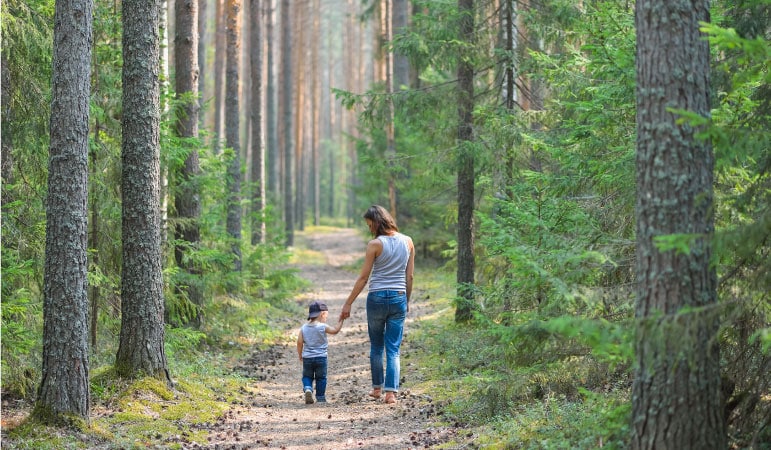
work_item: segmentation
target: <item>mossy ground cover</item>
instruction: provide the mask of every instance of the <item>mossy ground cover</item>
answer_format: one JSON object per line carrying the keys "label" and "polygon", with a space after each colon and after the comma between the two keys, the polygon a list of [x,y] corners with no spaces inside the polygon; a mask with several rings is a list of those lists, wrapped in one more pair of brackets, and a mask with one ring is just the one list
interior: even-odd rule
{"label": "mossy ground cover", "polygon": [[101,385],[112,385],[104,392],[111,392],[109,397],[99,399],[99,403],[94,406],[90,425],[77,430],[49,427],[27,419],[8,431],[8,439],[4,443],[3,448],[22,449],[82,449],[98,447],[109,448],[182,448],[183,444],[198,443],[206,445],[209,427],[235,403],[241,402],[253,392],[247,380],[234,377],[193,377],[175,382],[172,388],[163,381],[153,378],[144,378],[128,383],[117,378],[106,380],[102,374]]}
{"label": "mossy ground cover", "polygon": [[[210,426],[233,405],[245,402],[254,392],[253,382],[232,369],[237,362],[256,347],[270,346],[281,339],[284,323],[296,316],[296,306],[288,302],[257,301],[252,298],[223,297],[217,301],[228,304],[215,316],[211,316],[203,332],[185,328],[167,329],[166,349],[173,386],[169,387],[165,382],[151,377],[127,381],[116,376],[111,366],[106,363],[91,369],[91,384],[92,404],[90,422],[78,427],[56,428],[32,421],[23,410],[11,418],[3,414],[3,449],[52,449],[133,448],[180,448],[191,443],[206,444]],[[93,358],[98,362],[109,358]]]}

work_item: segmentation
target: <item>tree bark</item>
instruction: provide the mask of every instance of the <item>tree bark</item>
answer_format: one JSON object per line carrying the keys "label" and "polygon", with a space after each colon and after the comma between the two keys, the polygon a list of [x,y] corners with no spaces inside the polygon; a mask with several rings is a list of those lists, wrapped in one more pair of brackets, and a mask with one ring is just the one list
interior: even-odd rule
{"label": "tree bark", "polygon": [[89,0],[58,0],[55,5],[50,141],[48,171],[48,191],[46,217],[46,241],[44,281],[42,376],[35,409],[33,415],[47,423],[60,423],[65,416],[70,415],[88,419],[90,406],[88,332],[87,256],[88,144],[91,48],[93,43],[93,3]]}
{"label": "tree bark", "polygon": [[[2,177],[2,185],[13,184],[13,160],[12,156],[13,144],[11,137],[10,128],[12,121],[11,96],[11,71],[10,73],[7,57],[7,49],[4,48],[0,50],[0,63],[1,91],[0,108],[2,108],[2,114],[0,114],[0,120],[2,123],[0,129],[4,131],[0,134],[0,165]],[[6,191],[3,191],[0,201],[4,205],[9,200]]]}
{"label": "tree bark", "polygon": [[[397,91],[401,90],[403,86],[410,87],[410,65],[407,56],[399,52],[394,52],[393,73],[393,90]],[[393,24],[393,30],[392,35],[395,36],[406,32],[408,28],[409,12],[410,9],[409,0],[393,0],[392,8]]]}
{"label": "tree bark", "polygon": [[210,44],[208,41],[207,24],[207,8],[208,0],[198,0],[198,46],[197,50],[198,54],[198,86],[199,118],[199,125],[203,127],[203,114],[200,114],[206,100],[205,91],[206,78],[205,75],[208,70],[206,63],[206,57],[207,49]]}
{"label": "tree bark", "polygon": [[316,44],[311,47],[312,54],[311,59],[312,92],[311,99],[312,128],[311,137],[311,169],[310,167],[311,178],[310,189],[312,201],[313,224],[317,226],[320,225],[320,162],[319,158],[320,136],[320,110],[322,106],[321,99],[321,91],[319,59],[319,54],[321,50],[321,42],[320,23],[320,4],[319,0],[313,0],[313,23],[312,36],[317,37],[310,40]]}
{"label": "tree bark", "polygon": [[281,46],[281,84],[283,111],[282,119],[283,135],[284,173],[284,186],[282,192],[284,199],[284,209],[286,244],[287,248],[294,245],[294,190],[293,185],[294,169],[293,156],[294,148],[292,134],[293,127],[292,114],[292,78],[292,58],[291,45],[292,39],[291,2],[287,0],[282,0],[281,9],[281,31],[282,35]]}
{"label": "tree bark", "polygon": [[[99,200],[98,195],[90,194],[91,203],[90,210],[91,219],[90,223],[91,231],[88,237],[88,248],[92,250],[91,260],[90,264],[94,267],[99,267],[100,243],[100,229]],[[96,285],[89,286],[91,307],[90,312],[90,338],[92,350],[96,351],[97,347],[98,324],[100,297],[100,287]],[[97,118],[94,124],[94,145],[89,149],[89,153],[90,165],[89,163],[90,174],[95,172],[97,167],[99,151],[97,151],[101,145],[100,133],[101,125]],[[98,77],[92,77],[94,80],[93,92],[99,93],[99,86]],[[98,61],[95,61],[94,67],[98,67]]]}
{"label": "tree bark", "polygon": [[396,155],[393,92],[394,62],[394,53],[387,48],[393,38],[393,21],[392,0],[381,0],[381,31],[382,35],[380,41],[381,47],[380,51],[384,60],[383,64],[386,100],[386,122],[385,126],[386,142],[385,156],[387,167],[389,207],[391,215],[398,221],[397,206],[395,159]]}
{"label": "tree bark", "polygon": [[[191,146],[189,153],[176,178],[178,182],[175,198],[175,209],[179,220],[175,230],[175,237],[180,243],[175,246],[175,259],[178,266],[186,272],[186,285],[181,288],[196,307],[196,313],[190,322],[197,327],[201,324],[201,312],[203,305],[203,289],[200,270],[186,254],[200,246],[199,220],[201,213],[200,195],[197,178],[200,172],[199,157],[196,146]],[[175,0],[175,89],[177,98],[199,92],[198,76],[199,72],[198,57],[199,53],[198,38],[198,0]],[[180,138],[198,138],[199,104],[197,100],[192,100],[179,108],[176,119],[176,133]]]}
{"label": "tree bark", "polygon": [[262,48],[263,44],[262,33],[262,9],[260,0],[250,0],[250,14],[251,18],[250,39],[250,59],[252,99],[251,104],[251,125],[252,135],[251,142],[252,150],[251,173],[252,186],[251,243],[255,245],[264,241],[266,232],[265,221],[263,216],[266,204],[265,175],[265,148],[263,144],[263,130],[262,109],[263,105],[262,90]]}
{"label": "tree bark", "polygon": [[160,88],[159,84],[160,58],[159,21],[159,0],[124,0],[122,4],[123,36],[123,49],[122,184],[122,231],[123,235],[122,312],[120,342],[115,364],[117,373],[128,378],[147,375],[165,379],[170,383],[164,346],[164,307],[161,242],[160,185]]}
{"label": "tree bark", "polygon": [[226,56],[226,17],[225,8],[226,0],[216,0],[215,24],[216,22],[215,38],[214,75],[214,109],[212,129],[214,134],[213,149],[215,155],[219,154],[222,146],[223,134],[223,116],[224,104],[223,100],[225,87],[225,83],[223,82]]}
{"label": "tree bark", "polygon": [[[637,239],[636,367],[632,393],[632,449],[725,449],[727,445],[726,426],[723,415],[717,335],[720,314],[716,307],[716,274],[710,263],[713,232],[713,174],[714,158],[710,142],[697,137],[701,130],[677,122],[679,117],[671,109],[685,109],[704,117],[709,117],[709,49],[705,37],[699,30],[700,22],[709,20],[709,5],[707,0],[688,2],[661,0],[640,0],[636,3],[637,53]],[[682,234],[689,239],[687,252],[658,248],[656,238]]]}
{"label": "tree bark", "polygon": [[231,240],[231,249],[234,259],[234,270],[237,272],[242,270],[241,249],[241,208],[240,201],[241,197],[240,146],[239,91],[240,46],[240,13],[241,5],[240,0],[227,0],[226,7],[227,49],[226,76],[225,120],[226,132],[226,146],[232,150],[232,156],[228,165],[227,188],[227,232]]}
{"label": "tree bark", "polygon": [[303,0],[300,4],[295,3],[296,11],[293,24],[295,30],[292,35],[296,37],[297,45],[292,49],[293,55],[293,65],[295,77],[292,81],[294,88],[294,97],[295,103],[293,109],[296,119],[294,127],[295,139],[295,160],[294,174],[295,192],[294,207],[295,213],[294,217],[295,229],[303,230],[304,221],[306,168],[305,163],[305,121],[307,113],[306,102],[306,68],[304,64],[307,52],[305,25],[307,16],[307,0]]}
{"label": "tree bark", "polygon": [[276,97],[276,79],[274,67],[275,63],[274,49],[275,41],[274,25],[275,21],[275,0],[266,0],[266,31],[265,36],[267,53],[266,58],[267,67],[266,94],[266,111],[265,126],[266,130],[267,186],[267,192],[271,200],[275,202],[280,198],[280,147],[278,141]]}
{"label": "tree bark", "polygon": [[[457,254],[458,262],[457,275],[458,303],[455,316],[456,322],[468,321],[472,316],[472,308],[474,301],[474,272],[475,268],[473,226],[474,200],[474,156],[472,146],[474,138],[473,129],[474,89],[473,83],[474,70],[469,58],[461,57],[458,69],[458,162],[457,188],[458,192],[458,205]],[[472,44],[474,27],[474,0],[458,0],[460,19],[460,40],[468,44]]]}

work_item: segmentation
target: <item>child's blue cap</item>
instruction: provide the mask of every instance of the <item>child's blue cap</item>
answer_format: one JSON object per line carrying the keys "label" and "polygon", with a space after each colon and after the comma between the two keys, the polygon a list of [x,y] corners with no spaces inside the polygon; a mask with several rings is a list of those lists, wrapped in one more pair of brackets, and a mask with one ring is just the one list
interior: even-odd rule
{"label": "child's blue cap", "polygon": [[318,317],[322,311],[328,311],[326,304],[317,301],[313,301],[309,307],[309,311],[308,320]]}

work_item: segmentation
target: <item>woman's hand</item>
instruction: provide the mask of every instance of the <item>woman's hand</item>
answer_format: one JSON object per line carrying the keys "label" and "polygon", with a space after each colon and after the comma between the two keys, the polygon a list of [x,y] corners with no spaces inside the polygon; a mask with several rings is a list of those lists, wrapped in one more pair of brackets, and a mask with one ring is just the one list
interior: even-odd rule
{"label": "woman's hand", "polygon": [[351,305],[347,304],[345,304],[342,309],[340,316],[340,320],[344,320],[350,317],[350,315]]}

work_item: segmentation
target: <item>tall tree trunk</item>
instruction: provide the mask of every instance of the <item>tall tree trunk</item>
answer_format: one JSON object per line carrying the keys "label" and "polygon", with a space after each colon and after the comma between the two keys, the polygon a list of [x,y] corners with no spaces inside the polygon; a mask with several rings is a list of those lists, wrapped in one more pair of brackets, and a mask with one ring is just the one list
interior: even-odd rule
{"label": "tall tree trunk", "polygon": [[210,44],[208,41],[207,24],[207,5],[209,0],[198,0],[198,46],[197,50],[198,54],[198,86],[199,118],[199,127],[204,125],[203,118],[205,114],[201,114],[206,99],[205,94],[205,87],[206,79],[205,75],[208,70],[206,63],[206,57],[207,49]]}
{"label": "tall tree trunk", "polygon": [[[13,183],[13,160],[12,156],[13,144],[11,137],[10,128],[12,122],[11,95],[11,71],[10,73],[7,57],[7,48],[1,48],[0,53],[1,91],[0,107],[2,111],[0,118],[1,123],[0,128],[3,132],[0,135],[0,164],[2,176],[2,186]],[[9,199],[7,194],[4,190],[0,199],[3,206]]]}
{"label": "tall tree trunk", "polygon": [[[473,227],[474,199],[474,159],[473,140],[474,78],[474,70],[469,58],[461,57],[458,69],[458,169],[457,181],[458,197],[458,215],[457,244],[458,262],[457,275],[458,303],[455,316],[457,322],[468,321],[472,316],[472,310],[474,303],[474,273],[475,269]],[[458,0],[458,6],[460,17],[460,40],[468,44],[472,44],[474,27],[474,0]]]}
{"label": "tall tree trunk", "polygon": [[295,94],[295,104],[293,109],[296,119],[294,128],[295,138],[295,184],[296,188],[294,205],[295,209],[295,229],[303,230],[305,203],[305,140],[305,121],[307,110],[305,106],[306,94],[305,76],[306,68],[303,63],[306,59],[307,48],[305,40],[308,35],[305,31],[307,4],[307,0],[304,0],[300,3],[295,5],[297,13],[294,18],[298,19],[292,24],[295,28],[293,35],[297,37],[296,42],[300,44],[293,48],[293,55],[296,78],[293,82]]}
{"label": "tall tree trunk", "polygon": [[[100,232],[99,197],[93,191],[90,196],[91,199],[90,210],[91,219],[90,224],[91,230],[88,237],[88,247],[92,252],[90,264],[94,267],[99,267],[99,248],[100,242],[99,238]],[[91,308],[90,311],[90,340],[92,350],[96,351],[97,347],[98,324],[100,295],[100,289],[98,285],[93,285],[89,287]],[[97,167],[98,157],[99,152],[97,151],[102,145],[100,137],[101,124],[97,118],[94,124],[94,145],[90,147],[89,156],[90,163],[89,166],[91,171],[95,171]],[[99,86],[98,77],[93,76],[94,83],[93,92],[99,93]],[[98,61],[94,60],[93,68],[99,67]]]}
{"label": "tall tree trunk", "polygon": [[222,146],[223,132],[223,119],[225,83],[223,81],[227,54],[226,47],[226,0],[216,0],[216,15],[215,19],[216,27],[214,67],[214,109],[212,129],[214,134],[213,149],[215,155],[219,154]]}
{"label": "tall tree trunk", "polygon": [[234,259],[234,270],[237,272],[242,270],[241,243],[241,208],[240,201],[241,197],[240,144],[239,93],[240,47],[240,13],[241,5],[240,0],[227,0],[226,9],[227,49],[226,72],[226,87],[225,110],[226,146],[232,150],[232,156],[229,164],[227,180],[227,232],[231,240],[231,248]]}
{"label": "tall tree trunk", "polygon": [[[239,19],[241,25],[239,34],[241,43],[240,45],[239,72],[239,117],[246,119],[239,122],[239,138],[241,145],[241,155],[242,163],[247,167],[249,167],[251,155],[251,149],[250,145],[251,135],[251,122],[250,117],[252,88],[251,87],[251,69],[249,61],[250,57],[249,41],[250,39],[250,0],[240,0]],[[249,177],[252,175],[248,169],[242,175],[242,184],[250,182]],[[242,215],[246,209],[242,208]],[[249,199],[249,193],[245,194]]]}
{"label": "tall tree trunk", "polygon": [[311,106],[312,121],[311,144],[311,166],[310,170],[311,176],[310,190],[312,199],[313,224],[317,226],[320,225],[320,163],[319,159],[320,131],[321,87],[319,72],[319,55],[321,43],[322,43],[320,29],[320,5],[319,0],[313,0],[313,23],[312,27],[311,68],[312,85]]}
{"label": "tall tree trunk", "polygon": [[[203,291],[200,276],[201,272],[186,254],[200,245],[199,221],[201,212],[200,195],[197,177],[200,171],[198,152],[196,146],[191,146],[187,157],[178,175],[178,184],[175,197],[175,207],[179,222],[175,229],[175,238],[179,242],[175,247],[175,257],[177,265],[186,272],[186,285],[182,289],[197,309],[191,323],[197,327],[201,324],[201,312],[203,305]],[[198,56],[198,0],[175,0],[175,89],[177,98],[199,92],[198,77],[199,73]],[[198,138],[199,104],[197,100],[191,100],[179,109],[176,119],[176,133],[180,138]]]}
{"label": "tall tree trunk", "polygon": [[[169,2],[166,0],[161,0],[159,11],[160,55],[160,82],[161,102],[160,106],[163,116],[168,112],[169,105],[166,99],[169,92],[170,75],[170,57],[173,58],[174,50],[173,41],[169,41],[170,33],[173,33],[173,19],[169,19]],[[160,166],[160,196],[161,226],[161,242],[164,243],[168,241],[168,213],[169,199],[168,180],[169,178],[168,167],[165,163]]]}
{"label": "tall tree trunk", "polygon": [[516,65],[515,51],[517,47],[517,33],[516,20],[517,16],[516,3],[517,0],[504,0],[501,10],[501,33],[506,56],[504,60],[502,95],[503,106],[509,111],[513,111],[516,105],[517,96],[516,85],[516,79],[517,73],[515,63]]}
{"label": "tall tree trunk", "polygon": [[[397,91],[401,90],[403,86],[410,87],[410,65],[407,56],[400,52],[394,52],[393,73],[393,90]],[[409,0],[392,0],[393,4],[392,8],[393,12],[393,36],[397,36],[406,32],[408,27],[410,4]]]}
{"label": "tall tree trunk", "polygon": [[[517,11],[517,0],[504,0],[502,25],[504,41],[504,46],[507,56],[504,69],[503,102],[505,108],[509,111],[514,111],[518,99],[516,81],[518,71],[516,66],[517,60],[515,54],[518,44],[518,39],[516,21],[518,16]],[[513,181],[514,159],[510,148],[506,148],[502,159],[503,163],[499,169],[502,173],[500,176],[500,185],[499,192],[505,192],[507,199],[513,200],[513,193],[510,187]]]}
{"label": "tall tree trunk", "polygon": [[159,0],[124,0],[122,4],[123,36],[123,58],[122,177],[121,188],[123,196],[122,207],[123,261],[121,309],[122,313],[120,340],[115,366],[119,375],[127,377],[150,375],[170,381],[164,347],[164,305],[161,250],[160,183],[160,89],[159,82],[160,60],[159,21]]}
{"label": "tall tree trunk", "polygon": [[267,191],[271,201],[276,202],[280,197],[280,148],[278,140],[277,120],[278,114],[276,106],[276,85],[274,48],[275,44],[275,0],[266,0],[266,31],[265,36],[267,53],[266,58],[267,67],[266,94],[266,111],[265,126],[266,130],[267,184]]}
{"label": "tall tree trunk", "polygon": [[251,18],[250,37],[250,60],[252,97],[251,102],[251,128],[252,132],[251,143],[252,152],[251,171],[252,190],[251,231],[251,244],[255,245],[264,241],[266,232],[265,221],[263,216],[266,204],[265,175],[265,148],[263,144],[263,127],[262,110],[263,106],[262,91],[262,48],[263,44],[262,33],[262,9],[260,0],[250,0],[250,14]]}
{"label": "tall tree trunk", "polygon": [[393,39],[392,26],[393,22],[392,15],[392,0],[381,0],[380,7],[381,27],[380,52],[383,59],[383,78],[385,86],[386,104],[386,122],[385,126],[386,142],[385,158],[387,163],[387,174],[389,205],[389,211],[394,218],[398,220],[395,175],[395,158],[396,154],[395,143],[395,139],[393,93],[394,54],[387,47]]}
{"label": "tall tree trunk", "polygon": [[[679,116],[671,109],[688,110],[703,117],[710,115],[709,49],[705,36],[699,31],[700,23],[709,21],[709,2],[705,0],[682,3],[663,0],[638,0],[636,4],[637,50],[637,182],[636,227],[637,243],[636,364],[632,395],[632,449],[726,449],[727,440],[721,393],[719,348],[717,336],[720,313],[717,309],[716,274],[710,262],[713,233],[713,174],[714,158],[710,142],[696,136],[704,130],[678,123]],[[687,239],[688,251],[660,248],[657,238]]]}
{"label": "tall tree trunk", "polygon": [[90,407],[88,333],[87,258],[88,144],[91,49],[93,42],[93,3],[89,0],[58,1],[55,6],[50,136],[44,280],[42,378],[33,415],[47,423],[60,423],[68,414],[88,419]]}
{"label": "tall tree trunk", "polygon": [[281,46],[281,84],[283,117],[282,124],[283,129],[284,179],[284,185],[282,194],[284,198],[284,208],[286,243],[288,247],[294,245],[294,210],[293,163],[292,112],[292,75],[293,71],[291,53],[292,32],[291,19],[293,13],[290,0],[282,0],[281,9],[281,31],[282,35]]}
{"label": "tall tree trunk", "polygon": [[[342,62],[344,72],[348,74],[344,86],[350,92],[357,92],[360,69],[359,59],[362,53],[357,39],[360,35],[357,21],[352,13],[353,7],[353,0],[346,0],[346,13],[343,24],[344,36],[342,47],[343,51]],[[347,226],[352,226],[356,220],[356,175],[358,167],[355,157],[356,152],[355,146],[350,144],[350,140],[346,139],[341,146],[343,150],[342,155],[348,155],[352,169],[347,180],[347,188],[345,192],[347,199],[344,205]],[[330,217],[334,217],[334,206],[331,201],[335,187],[334,179],[331,179],[329,184],[330,198],[329,212]],[[331,119],[335,108],[333,104],[330,114],[329,136],[333,135]],[[333,152],[330,148],[329,155],[330,168],[333,163]],[[357,137],[354,130],[352,136]],[[332,83],[330,73],[330,84]]]}

